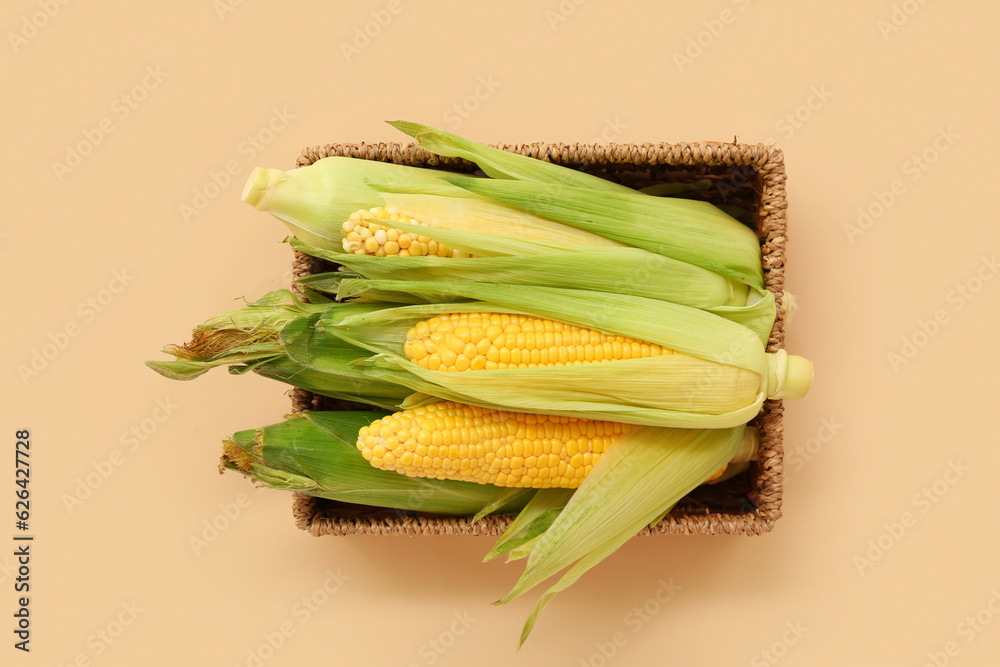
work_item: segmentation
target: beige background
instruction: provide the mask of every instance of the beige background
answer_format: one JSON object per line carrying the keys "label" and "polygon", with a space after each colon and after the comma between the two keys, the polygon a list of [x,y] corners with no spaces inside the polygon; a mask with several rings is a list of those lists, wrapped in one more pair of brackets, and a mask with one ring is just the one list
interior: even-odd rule
{"label": "beige background", "polygon": [[[287,635],[261,664],[465,665],[469,664],[988,665],[1000,655],[1000,521],[996,518],[998,325],[996,154],[999,145],[996,26],[1000,11],[989,3],[893,2],[804,3],[713,0],[706,3],[521,2],[481,3],[368,0],[350,3],[207,0],[160,3],[13,0],[0,13],[5,90],[0,247],[4,294],[2,438],[6,470],[0,476],[0,663],[50,665],[249,665],[275,632]],[[313,538],[293,527],[287,494],[256,491],[239,475],[216,473],[220,439],[231,431],[278,420],[289,406],[282,386],[260,378],[211,374],[193,383],[172,383],[142,367],[165,343],[182,341],[193,325],[247,297],[287,285],[291,258],[279,224],[239,203],[240,188],[253,166],[291,167],[302,147],[328,142],[400,140],[383,119],[427,122],[484,141],[775,141],[786,153],[790,204],[787,284],[801,304],[787,336],[789,350],[815,360],[818,378],[808,398],[787,405],[784,516],[766,537],[658,537],[633,541],[551,604],[525,648],[515,656],[516,638],[533,596],[499,609],[488,605],[512,586],[520,566],[481,562],[491,538]],[[32,653],[14,651],[13,453],[16,428],[32,432]],[[225,529],[197,550],[190,541],[214,520]],[[655,595],[670,578],[680,591],[662,606]]]}

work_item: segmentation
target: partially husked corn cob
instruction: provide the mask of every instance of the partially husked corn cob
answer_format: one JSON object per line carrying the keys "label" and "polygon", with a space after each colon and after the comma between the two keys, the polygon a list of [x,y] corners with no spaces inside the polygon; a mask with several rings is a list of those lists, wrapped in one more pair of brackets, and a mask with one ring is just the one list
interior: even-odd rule
{"label": "partially husked corn cob", "polygon": [[614,422],[494,410],[451,402],[441,402],[396,413],[373,422],[359,431],[358,446],[366,460],[377,468],[396,471],[409,476],[487,483],[506,487],[577,488],[601,456],[630,425]]}
{"label": "partially husked corn cob", "polygon": [[[391,256],[433,256],[462,258],[469,257],[468,253],[442,244],[425,235],[418,235],[393,227],[393,222],[416,225],[423,225],[420,221],[405,215],[393,207],[375,207],[370,209],[361,209],[352,213],[342,226],[344,251],[360,255]],[[373,218],[384,222],[373,222]]]}
{"label": "partially husked corn cob", "polygon": [[[634,426],[617,422],[494,410],[447,401],[395,413],[377,420],[359,430],[357,446],[366,460],[378,469],[398,472],[408,476],[474,482],[504,487],[553,488],[577,488],[617,439]],[[705,481],[713,481],[725,472],[724,466]]]}
{"label": "partially husked corn cob", "polygon": [[672,349],[623,336],[608,335],[598,331],[533,316],[501,313],[453,313],[432,318],[418,323],[408,331],[403,353],[412,361],[427,370],[443,371],[490,370],[570,365],[674,354]]}

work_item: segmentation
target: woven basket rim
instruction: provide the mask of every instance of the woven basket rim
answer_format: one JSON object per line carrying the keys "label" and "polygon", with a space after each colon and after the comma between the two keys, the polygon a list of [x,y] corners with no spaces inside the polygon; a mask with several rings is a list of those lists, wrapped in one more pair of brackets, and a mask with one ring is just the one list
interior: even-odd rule
{"label": "woven basket rim", "polygon": [[[637,153],[655,151],[658,160],[649,164],[725,166],[755,166],[759,171],[784,175],[784,154],[780,148],[771,144],[709,141],[693,142],[649,142],[633,143],[605,142],[578,142],[572,143],[535,141],[528,143],[494,143],[487,146],[561,164],[568,155],[586,154],[592,157],[588,164],[633,164]],[[411,143],[393,142],[352,142],[320,144],[304,148],[296,160],[296,167],[308,166],[322,157],[348,154],[352,157],[392,161],[391,156],[409,156],[429,165],[456,164],[471,164],[465,159],[438,156]],[[386,153],[391,159],[381,159]]]}

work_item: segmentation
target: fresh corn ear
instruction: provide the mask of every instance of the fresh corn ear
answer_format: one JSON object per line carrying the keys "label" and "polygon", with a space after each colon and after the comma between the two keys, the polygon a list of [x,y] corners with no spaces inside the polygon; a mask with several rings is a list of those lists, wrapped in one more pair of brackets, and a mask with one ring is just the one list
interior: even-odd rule
{"label": "fresh corn ear", "polygon": [[[384,416],[358,430],[357,446],[364,458],[377,468],[410,476],[473,482],[504,487],[551,488],[576,489],[615,443],[631,431],[642,427],[615,422],[493,410],[445,401]],[[742,463],[755,457],[759,439],[756,429],[747,429],[739,449],[731,455],[730,463]],[[726,472],[727,462],[704,481],[716,481]]]}
{"label": "fresh corn ear", "polygon": [[[458,516],[482,516],[494,512],[520,512],[486,558],[507,555],[509,560],[526,559],[525,572],[512,590],[498,604],[512,600],[563,569],[570,568],[538,601],[526,622],[519,642],[524,643],[542,610],[557,592],[564,589],[647,525],[661,517],[693,488],[707,481],[728,461],[739,467],[741,457],[752,456],[760,437],[748,427],[700,430],[624,426],[578,488],[510,489],[487,483],[404,475],[372,466],[355,443],[376,429],[392,428],[396,434],[406,426],[403,413],[389,417],[379,413],[338,411],[300,413],[281,422],[255,430],[236,432],[224,444],[220,470],[234,470],[266,486],[363,506]],[[434,433],[443,435],[461,428],[485,428],[449,424],[451,406],[442,407],[441,424],[433,423]],[[547,429],[547,421],[539,417],[534,424],[540,430]],[[439,467],[444,471],[457,469],[441,463]],[[400,428],[386,423],[395,418]]]}
{"label": "fresh corn ear", "polygon": [[375,298],[369,302],[303,304],[287,293],[275,293],[247,307],[214,318],[197,329],[190,343],[166,349],[176,360],[147,362],[152,369],[174,379],[189,379],[223,364],[238,373],[250,371],[328,396],[367,403],[391,409],[418,407],[433,397],[494,409],[672,427],[721,428],[743,423],[756,415],[764,398],[796,398],[806,394],[813,372],[808,361],[783,353],[765,354],[761,343],[749,329],[703,311],[663,301],[581,290],[488,284],[344,279],[340,284],[343,295]]}
{"label": "fresh corn ear", "polygon": [[[703,311],[663,301],[581,290],[475,283],[411,282],[371,280],[343,280],[341,296],[363,295],[370,289],[382,290],[383,295],[410,293],[442,301],[425,305],[391,306],[344,318],[332,309],[318,319],[321,330],[376,353],[360,365],[370,377],[396,382],[428,396],[495,409],[534,412],[661,426],[697,428],[725,428],[752,420],[765,398],[795,398],[805,396],[812,378],[812,366],[807,360],[784,353],[766,354],[762,342],[749,329]],[[551,321],[553,339],[556,322],[586,331],[587,343],[577,344],[569,333],[575,361],[587,362],[588,345],[600,346],[602,358],[608,343],[612,359],[606,362],[530,367],[533,352],[525,332],[502,331],[503,316],[526,315]],[[422,367],[416,357],[429,351],[412,340],[409,352],[414,359],[406,357],[406,334],[423,320],[464,313],[499,314],[502,323],[484,326],[481,314],[474,341],[470,325],[468,342],[448,331],[438,334],[439,358],[447,368],[453,352],[456,370],[468,367],[466,372],[451,372]],[[502,348],[513,359],[515,347],[525,368],[498,368]],[[480,354],[488,361],[496,354],[498,369],[487,370]],[[418,398],[405,402],[402,407],[418,407]],[[296,357],[308,364],[308,351]],[[633,344],[638,344],[638,357],[632,355]],[[473,360],[484,369],[471,370]],[[643,356],[643,344],[648,345],[649,356]],[[506,346],[512,333],[512,349]]]}

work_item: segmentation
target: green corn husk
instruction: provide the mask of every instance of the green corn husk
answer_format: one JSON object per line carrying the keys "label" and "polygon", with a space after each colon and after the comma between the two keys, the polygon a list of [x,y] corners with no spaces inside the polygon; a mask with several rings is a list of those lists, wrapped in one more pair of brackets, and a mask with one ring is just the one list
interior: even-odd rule
{"label": "green corn husk", "polygon": [[[414,293],[426,298],[464,298],[477,300],[374,309],[362,315],[344,315],[332,308],[317,319],[318,328],[375,354],[357,365],[367,376],[405,385],[420,394],[489,408],[539,412],[650,425],[695,428],[721,428],[743,424],[756,415],[765,398],[802,397],[808,389],[813,371],[808,361],[784,353],[766,354],[759,338],[749,329],[700,310],[640,297],[551,288],[489,284],[346,280],[341,285],[341,296],[356,296],[370,289]],[[464,372],[429,371],[411,362],[401,353],[407,330],[420,320],[451,312],[505,312],[532,315],[663,345],[680,354],[579,365]],[[311,365],[308,352],[295,351],[294,358]],[[422,399],[416,395],[402,404],[414,408]]]}
{"label": "green corn husk", "polygon": [[[353,365],[370,356],[370,352],[350,344],[340,338],[314,330],[320,315],[332,306],[348,313],[366,313],[374,307],[360,304],[305,303],[287,290],[277,290],[242,308],[218,315],[198,326],[188,344],[168,346],[164,351],[177,357],[170,361],[146,361],[147,366],[170,379],[191,380],[216,367],[229,366],[232,374],[254,373],[333,398],[370,404],[389,409],[397,408],[412,392],[399,384],[369,377]],[[286,354],[285,343],[307,351],[310,364],[305,364]],[[305,342],[298,340],[305,335],[309,339]]]}
{"label": "green corn husk", "polygon": [[363,457],[355,445],[359,429],[385,414],[380,412],[300,412],[285,421],[255,430],[238,432],[224,443],[221,468],[236,470],[248,477],[272,488],[291,490],[314,496],[348,503],[418,512],[463,516],[473,515],[492,503],[495,511],[511,512],[521,509],[530,497],[530,490],[508,497],[506,502],[496,503],[496,498],[508,490],[499,487],[465,482],[410,477],[372,467]]}
{"label": "green corn husk", "polygon": [[[574,489],[549,488],[538,490],[504,532],[484,559],[484,562],[507,554],[508,562],[527,555],[533,546],[551,525],[573,495]],[[521,551],[527,547],[527,552]]]}
{"label": "green corn husk", "polygon": [[430,192],[460,197],[469,196],[459,188],[450,185],[441,178],[448,172],[355,158],[334,156],[321,159],[311,165],[286,172],[278,169],[255,168],[245,185],[242,200],[256,209],[268,212],[283,222],[296,237],[314,246],[332,250],[341,250],[343,237],[341,225],[354,211],[385,205],[383,198],[370,183],[422,185]]}
{"label": "green corn husk", "polygon": [[528,637],[540,613],[558,592],[566,589],[586,572],[663,514],[735,455],[744,436],[745,426],[726,429],[670,429],[638,428],[627,433],[608,450],[550,525],[531,546],[523,574],[510,592],[494,604],[503,604],[514,599],[561,571],[566,570],[561,578],[542,595],[530,613],[521,634],[519,648]]}
{"label": "green corn husk", "polygon": [[[532,242],[554,249],[571,249],[576,245],[591,246],[621,247],[625,244],[591,232],[557,222],[504,205],[457,188],[455,192],[464,196],[446,196],[435,194],[421,194],[429,188],[423,184],[400,183],[388,184],[372,183],[386,204],[421,222],[421,226],[398,227],[419,234],[428,232],[438,240],[454,247],[469,245],[470,240],[481,238],[486,240],[474,246],[481,257],[496,254],[529,254],[533,252]],[[502,239],[525,242],[513,245],[514,251],[498,245]]]}
{"label": "green corn husk", "polygon": [[475,163],[489,176],[495,179],[515,179],[585,187],[607,192],[634,192],[631,188],[573,169],[479,144],[450,133],[421,124],[404,121],[390,121],[389,124],[415,139],[417,146],[441,156],[462,158]]}
{"label": "green corn husk", "polygon": [[255,362],[283,354],[278,341],[277,332],[287,323],[298,316],[323,312],[328,307],[329,299],[320,298],[321,303],[309,303],[298,298],[288,290],[275,290],[240,308],[222,313],[198,325],[192,334],[192,340],[184,345],[170,345],[162,351],[177,357],[174,361],[146,361],[147,366],[171,379],[188,380],[199,376],[215,367]]}
{"label": "green corn husk", "polygon": [[762,290],[764,286],[759,241],[751,229],[706,202],[682,199],[653,197],[637,193],[597,192],[584,188],[524,181],[477,179],[460,176],[448,176],[445,180],[471,192],[491,199],[499,203],[701,267]]}
{"label": "green corn husk", "polygon": [[[746,306],[747,288],[712,272],[636,248],[625,247],[609,248],[588,247],[580,250],[555,252],[526,256],[504,256],[461,258],[428,256],[416,257],[382,257],[331,252],[310,246],[294,239],[289,240],[293,248],[315,257],[339,263],[365,278],[417,281],[480,282],[590,289],[597,291],[607,291],[669,301],[698,308],[710,308],[720,306]],[[300,279],[300,283],[316,291],[336,294],[342,275],[317,274]],[[462,247],[452,241],[441,239],[453,247]]]}
{"label": "green corn husk", "polygon": [[[699,309],[746,328],[757,336],[763,346],[767,344],[775,317],[774,299],[769,293],[758,301],[755,292],[749,295],[750,306],[712,306]],[[432,296],[374,288],[374,281],[369,281],[366,289],[355,297],[358,302],[407,303],[413,305],[446,302],[461,302],[462,298],[440,295]],[[344,294],[357,291],[356,282],[363,277],[359,273],[341,270],[302,278],[300,282],[303,286],[332,295]],[[642,297],[646,295],[633,293],[641,290],[626,290],[608,293]],[[507,283],[531,287],[548,287],[552,285],[532,285],[525,283]],[[593,294],[594,290],[581,286],[577,291]],[[506,312],[521,312],[512,306]],[[413,284],[419,282],[414,279],[408,283]],[[562,289],[574,289],[557,286],[553,286]]]}
{"label": "green corn husk", "polygon": [[[573,494],[565,489],[540,489],[519,514],[495,544],[493,549],[484,560],[489,560],[506,554],[508,562],[529,556],[535,545],[555,520]],[[718,477],[702,482],[707,485],[719,484],[746,471],[752,460],[756,460],[760,444],[760,434],[756,427],[746,427],[738,449],[728,463],[723,474]],[[673,508],[672,504],[650,522],[649,527],[654,529]]]}

